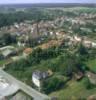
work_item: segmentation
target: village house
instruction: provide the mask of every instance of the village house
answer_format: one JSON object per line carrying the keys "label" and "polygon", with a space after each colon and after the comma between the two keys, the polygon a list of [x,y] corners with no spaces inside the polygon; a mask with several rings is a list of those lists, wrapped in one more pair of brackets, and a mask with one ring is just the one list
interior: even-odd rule
{"label": "village house", "polygon": [[18,41],[17,44],[19,47],[23,47],[27,44],[26,43]]}
{"label": "village house", "polygon": [[79,37],[76,35],[75,34],[74,38],[77,42],[81,42],[82,41],[81,37]]}
{"label": "village house", "polygon": [[92,47],[95,48],[96,48],[96,43],[94,42],[92,42]]}
{"label": "village house", "polygon": [[14,27],[17,29],[19,29],[19,25],[16,23],[14,23]]}
{"label": "village house", "polygon": [[17,55],[17,52],[15,48],[11,46],[8,46],[0,48],[0,54],[1,58],[5,59],[6,58]]}
{"label": "village house", "polygon": [[28,35],[23,34],[23,35],[18,38],[17,46],[18,45],[20,47],[25,47],[27,44],[29,38]]}
{"label": "village house", "polygon": [[65,32],[61,31],[60,32],[56,32],[57,38],[60,39],[64,38],[65,36]]}
{"label": "village house", "polygon": [[89,48],[92,47],[92,42],[87,40],[84,40],[83,43],[84,46]]}
{"label": "village house", "polygon": [[51,31],[50,34],[51,36],[54,35],[54,32]]}
{"label": "village house", "polygon": [[7,49],[3,51],[2,52],[2,56],[3,54],[4,58],[9,58],[7,57],[13,56],[17,54],[17,52],[12,50]]}
{"label": "village house", "polygon": [[26,48],[23,52],[23,54],[25,57],[32,53],[32,48]]}
{"label": "village house", "polygon": [[47,78],[53,74],[54,73],[50,70],[44,72],[43,70],[43,72],[38,70],[38,71],[33,72],[32,75],[32,81],[39,89],[41,87],[42,81],[43,80]]}

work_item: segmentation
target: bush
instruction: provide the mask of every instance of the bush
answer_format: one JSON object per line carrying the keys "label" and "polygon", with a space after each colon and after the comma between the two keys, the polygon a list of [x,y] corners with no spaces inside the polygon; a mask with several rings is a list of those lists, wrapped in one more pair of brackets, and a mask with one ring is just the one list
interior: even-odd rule
{"label": "bush", "polygon": [[84,82],[86,89],[91,89],[95,87],[96,86],[92,84],[88,78],[86,78]]}
{"label": "bush", "polygon": [[51,79],[44,82],[43,85],[43,91],[48,94],[49,93],[53,91],[55,91],[59,89],[64,85],[64,81],[56,77],[52,78]]}

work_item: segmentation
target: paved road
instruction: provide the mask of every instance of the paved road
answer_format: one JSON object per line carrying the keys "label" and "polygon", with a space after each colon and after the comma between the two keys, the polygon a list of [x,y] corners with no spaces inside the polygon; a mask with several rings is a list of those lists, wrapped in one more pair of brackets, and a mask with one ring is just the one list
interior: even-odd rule
{"label": "paved road", "polygon": [[28,86],[15,78],[1,69],[0,70],[0,75],[1,75],[7,79],[8,81],[18,85],[19,89],[23,91],[30,96],[34,98],[34,100],[42,100],[51,99],[46,95],[42,94],[39,92],[35,90],[29,86]]}

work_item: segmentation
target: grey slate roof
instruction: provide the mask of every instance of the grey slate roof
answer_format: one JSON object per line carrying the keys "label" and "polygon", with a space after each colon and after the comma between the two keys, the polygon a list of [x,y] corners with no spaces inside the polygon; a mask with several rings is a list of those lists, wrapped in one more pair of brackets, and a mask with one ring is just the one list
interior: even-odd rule
{"label": "grey slate roof", "polygon": [[32,77],[34,77],[39,80],[44,79],[48,77],[48,73],[47,72],[35,71],[34,73],[33,71]]}

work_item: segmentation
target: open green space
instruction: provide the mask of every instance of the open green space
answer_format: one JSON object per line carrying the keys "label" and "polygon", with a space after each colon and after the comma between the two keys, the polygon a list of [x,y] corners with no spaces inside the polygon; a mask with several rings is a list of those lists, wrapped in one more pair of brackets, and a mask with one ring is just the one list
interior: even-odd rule
{"label": "open green space", "polygon": [[91,71],[96,72],[96,59],[92,59],[94,60],[88,60],[86,63],[86,64],[90,70],[93,70]]}
{"label": "open green space", "polygon": [[90,96],[95,94],[96,92],[96,88],[90,89],[86,89],[85,85],[87,84],[84,84],[86,80],[86,78],[84,78],[80,81],[76,81],[72,80],[67,83],[65,87],[64,85],[64,88],[61,89],[50,94],[50,96],[55,97],[53,96],[58,97],[59,100],[69,100],[71,98],[73,100],[78,100],[78,99],[82,100],[86,100],[86,98],[88,98]]}

